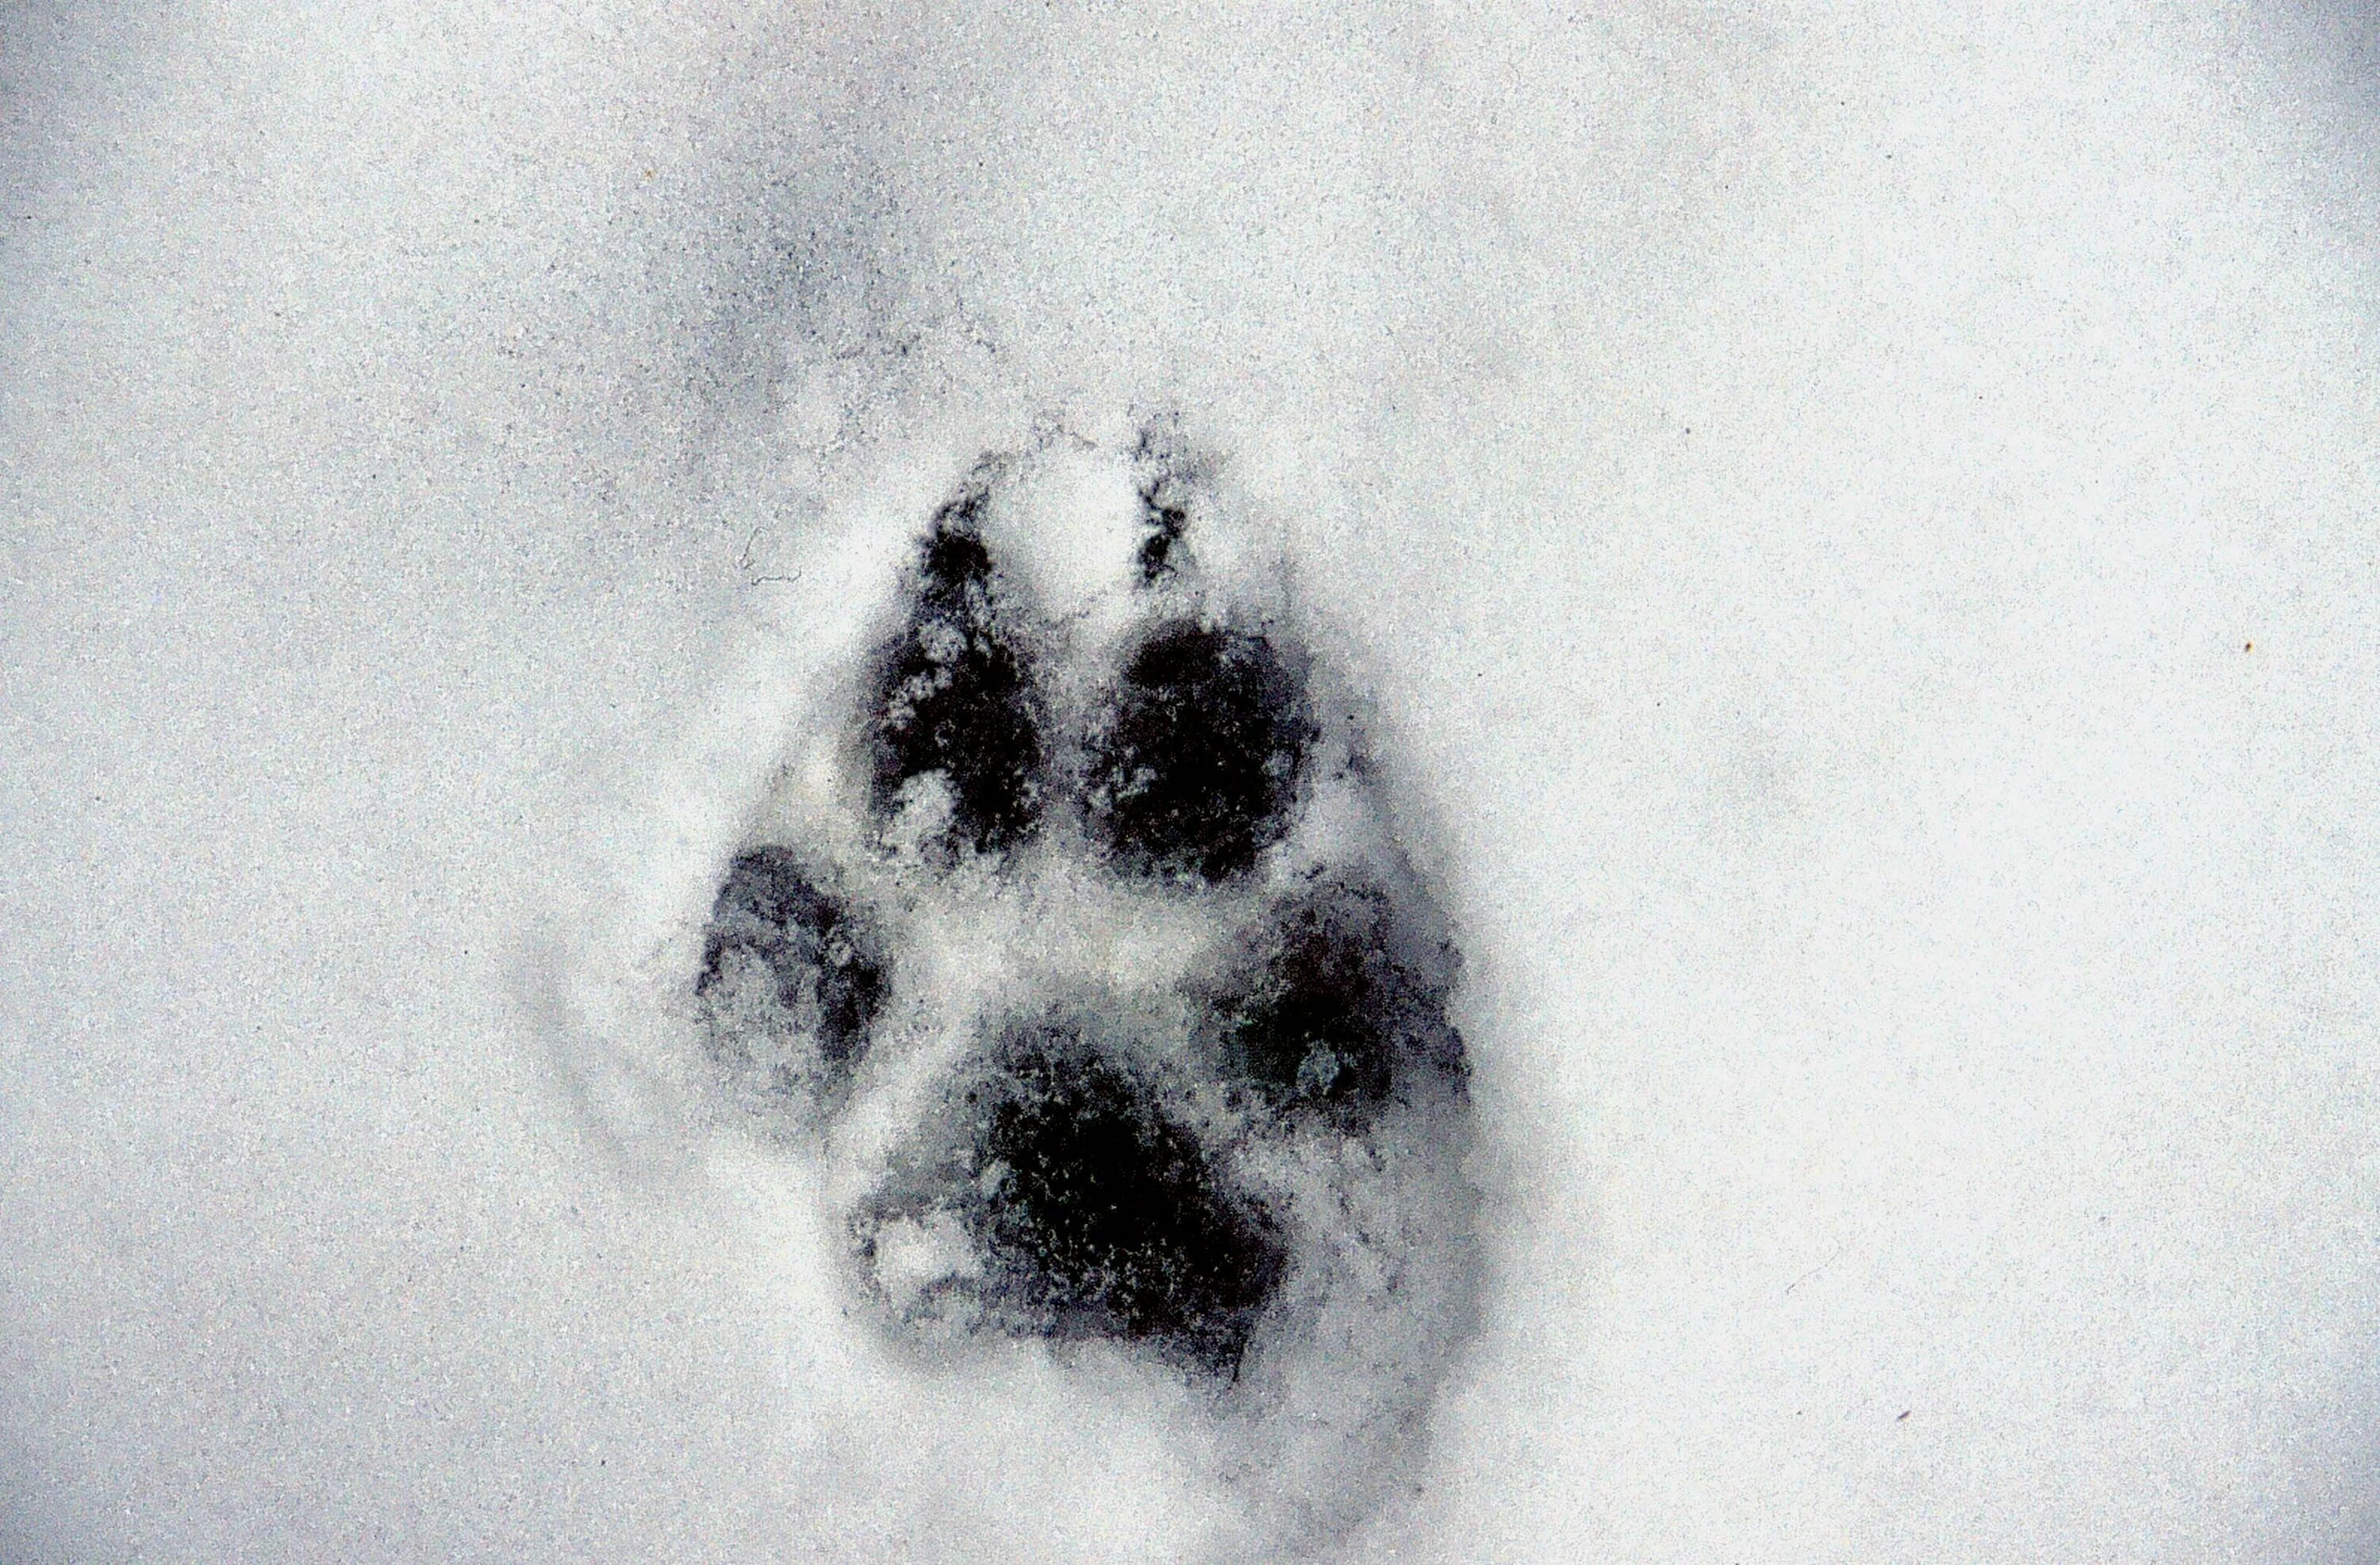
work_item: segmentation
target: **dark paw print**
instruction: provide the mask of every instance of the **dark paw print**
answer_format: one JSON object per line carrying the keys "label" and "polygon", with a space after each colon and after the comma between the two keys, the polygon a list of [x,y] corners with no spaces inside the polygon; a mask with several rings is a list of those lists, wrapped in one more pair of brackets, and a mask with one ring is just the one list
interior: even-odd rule
{"label": "dark paw print", "polygon": [[1160,624],[1127,656],[1111,701],[1094,722],[1085,801],[1091,834],[1114,863],[1135,872],[1217,880],[1243,874],[1286,830],[1299,775],[1314,734],[1302,676],[1264,636],[1182,619]]}
{"label": "dark paw print", "polygon": [[1446,952],[1418,945],[1386,892],[1366,884],[1328,883],[1294,899],[1259,929],[1251,960],[1208,999],[1220,1055],[1278,1112],[1323,1116],[1350,1128],[1360,1128],[1418,1072],[1458,1085],[1466,1071],[1462,1039],[1444,1015],[1450,965]]}
{"label": "dark paw print", "polygon": [[871,719],[870,807],[883,819],[922,812],[922,833],[944,847],[990,852],[1010,847],[1038,825],[1044,757],[1033,689],[1011,637],[1012,610],[974,523],[976,502],[963,500],[944,508],[932,524],[917,564],[908,623],[887,649]]}
{"label": "dark paw print", "polygon": [[871,927],[808,881],[794,854],[781,847],[760,847],[737,855],[714,904],[695,988],[710,1019],[715,1057],[745,1092],[827,1100],[839,1095],[883,998],[886,962],[880,940]]}
{"label": "dark paw print", "polygon": [[1191,1127],[1168,1111],[1156,1094],[1067,1019],[1046,1018],[1014,1028],[994,1049],[988,1073],[965,1096],[966,1135],[954,1187],[969,1190],[965,1228],[985,1256],[990,1298],[1004,1329],[1067,1339],[1107,1337],[1151,1342],[1185,1364],[1215,1373],[1235,1372],[1258,1316],[1288,1270],[1283,1239],[1267,1210],[1231,1184]]}
{"label": "dark paw print", "polygon": [[1041,547],[1086,506],[1049,508],[1030,455],[993,465],[920,528],[855,685],[860,709],[820,722],[759,841],[727,867],[695,980],[711,1061],[746,1116],[860,1167],[837,1217],[855,1296],[888,1337],[947,1365],[982,1342],[1039,1341],[1063,1363],[1110,1353],[1228,1391],[1230,1416],[1287,1449],[1376,1450],[1410,1424],[1469,1316],[1475,1197],[1460,1169],[1471,1135],[1465,1046],[1447,1013],[1459,966],[1440,916],[1390,830],[1344,698],[1304,644],[1277,572],[1249,567],[1249,549],[1202,550],[1232,525],[1144,452],[1123,458],[1138,504],[1080,547]]}

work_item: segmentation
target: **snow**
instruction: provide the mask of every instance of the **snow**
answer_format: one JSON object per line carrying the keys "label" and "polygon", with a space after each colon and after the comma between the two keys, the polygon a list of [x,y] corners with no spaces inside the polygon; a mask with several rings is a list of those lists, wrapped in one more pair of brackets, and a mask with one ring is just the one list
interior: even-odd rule
{"label": "snow", "polygon": [[[1383,786],[1463,941],[1493,1285],[1415,1470],[1344,1557],[1475,1561],[2368,1559],[2374,1547],[2374,920],[2372,190],[2360,22],[2206,6],[1620,6],[1584,15],[1466,8],[1048,6],[1019,19],[937,8],[229,5],[57,8],[1,18],[0,490],[8,512],[0,791],[0,1558],[1163,1559],[1225,1526],[1164,1387],[1123,1377],[1095,1399],[1032,1356],[905,1390],[838,1328],[799,1166],[712,1137],[635,1048],[599,1057],[660,958],[612,933],[680,927],[771,786],[777,738],[831,688],[890,552],[978,455],[1060,428],[1110,450],[1162,421],[1246,514],[1287,528],[1301,615],[1365,696]],[[1042,539],[1064,579],[1121,491],[1096,462],[1062,479],[1085,526]]]}

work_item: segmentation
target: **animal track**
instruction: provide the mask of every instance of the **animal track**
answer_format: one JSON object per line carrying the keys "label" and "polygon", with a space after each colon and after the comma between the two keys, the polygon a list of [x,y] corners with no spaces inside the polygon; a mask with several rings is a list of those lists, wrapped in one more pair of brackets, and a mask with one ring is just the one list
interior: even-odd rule
{"label": "animal track", "polygon": [[990,556],[973,527],[975,501],[953,502],[935,520],[918,563],[910,623],[889,649],[872,722],[871,807],[881,819],[923,814],[912,831],[948,845],[990,851],[1006,847],[1028,832],[1037,821],[1042,754],[1030,686],[1005,628]]}
{"label": "animal track", "polygon": [[1043,1342],[1058,1365],[1131,1365],[1199,1391],[1243,1453],[1231,1479],[1292,1535],[1359,1513],[1467,1328],[1476,1280],[1467,1056],[1447,1009],[1460,967],[1441,917],[1389,826],[1344,691],[1308,649],[1281,572],[1219,498],[1144,445],[1126,456],[1058,444],[987,463],[916,532],[842,697],[795,737],[772,793],[719,883],[693,984],[710,1068],[741,1122],[825,1159],[850,1298],[890,1346],[949,1373],[999,1342]]}
{"label": "animal track", "polygon": [[1241,874],[1283,832],[1310,734],[1302,678],[1262,636],[1182,620],[1161,625],[1133,650],[1123,671],[1115,698],[1090,738],[1092,759],[1086,801],[1096,842],[1119,864],[1137,871],[1216,880]]}
{"label": "animal track", "polygon": [[[1060,1339],[1116,1338],[1147,1343],[1172,1362],[1215,1374],[1235,1374],[1259,1314],[1277,1292],[1287,1265],[1281,1236],[1264,1207],[1234,1191],[1192,1126],[1177,1118],[1129,1068],[1097,1045],[1097,1033],[1071,1018],[1054,1015],[1021,1024],[1008,1030],[956,1105],[965,1132],[928,1209],[954,1218],[982,1260],[957,1291],[935,1302],[938,1312],[961,1304],[965,1324]],[[915,1215],[874,1214],[861,1222],[864,1254],[880,1247],[888,1222],[917,1222]]]}
{"label": "animal track", "polygon": [[794,855],[782,848],[761,847],[737,856],[714,905],[696,989],[710,1013],[716,1056],[744,1091],[830,1098],[838,1094],[880,1003],[884,983],[882,952],[875,933],[809,884]]}

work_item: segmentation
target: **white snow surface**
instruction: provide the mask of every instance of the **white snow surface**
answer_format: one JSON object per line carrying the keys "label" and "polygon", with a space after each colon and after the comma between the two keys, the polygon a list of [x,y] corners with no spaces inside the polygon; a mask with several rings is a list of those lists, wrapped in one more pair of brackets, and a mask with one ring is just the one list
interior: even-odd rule
{"label": "white snow surface", "polygon": [[1288,532],[1299,596],[1368,696],[1382,770],[1461,940],[1493,1262],[1482,1328],[1437,1406],[1419,1466],[1342,1557],[1421,1561],[2365,1560],[2380,1554],[2380,790],[2373,29],[2343,10],[2180,5],[1110,6],[224,4],[0,11],[0,1560],[1160,1560],[1203,1531],[1147,1395],[1078,1405],[1062,1443],[1021,1426],[1052,1389],[1027,1350],[987,1379],[865,1400],[799,1191],[574,1053],[591,947],[669,877],[623,874],[713,845],[814,669],[790,604],[823,603],[815,540],[865,514],[891,537],[976,455],[1062,431],[1111,449],[1161,423]]}

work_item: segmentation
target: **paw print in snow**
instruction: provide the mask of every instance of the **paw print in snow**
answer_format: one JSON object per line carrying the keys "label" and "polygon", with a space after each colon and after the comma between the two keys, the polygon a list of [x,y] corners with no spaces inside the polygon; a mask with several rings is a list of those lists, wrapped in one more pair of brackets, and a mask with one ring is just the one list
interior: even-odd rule
{"label": "paw print in snow", "polygon": [[725,857],[693,983],[710,1070],[740,1124],[824,1157],[841,1263],[856,1310],[896,1349],[948,1374],[1003,1344],[1039,1344],[1060,1365],[1124,1367],[1187,1386],[1245,1456],[1233,1481],[1313,1525],[1360,1512],[1378,1456],[1406,1439],[1468,1325],[1476,1285],[1476,1197],[1462,1170],[1473,1132],[1465,1046],[1447,1014],[1460,966],[1440,915],[1390,828],[1346,690],[1311,650],[1281,566],[1202,473],[1143,443],[1118,454],[1064,442],[987,461],[891,554],[882,602],[796,735],[743,843]]}

